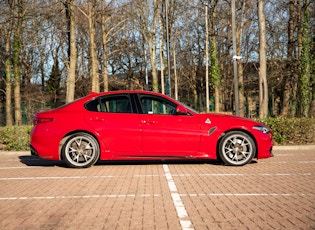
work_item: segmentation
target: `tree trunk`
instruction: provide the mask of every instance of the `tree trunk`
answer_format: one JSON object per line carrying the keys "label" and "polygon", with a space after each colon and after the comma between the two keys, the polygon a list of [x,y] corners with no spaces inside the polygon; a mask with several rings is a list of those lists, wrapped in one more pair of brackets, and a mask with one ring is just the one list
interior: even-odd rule
{"label": "tree trunk", "polygon": [[69,51],[68,49],[69,62],[67,66],[68,68],[67,84],[66,99],[66,103],[68,103],[74,100],[75,86],[75,80],[76,70],[77,58],[76,37],[76,20],[75,15],[73,11],[73,6],[74,0],[68,0],[63,4],[65,4],[67,20],[68,20],[68,41]]}
{"label": "tree trunk", "polygon": [[96,13],[93,6],[92,2],[89,2],[89,13],[88,18],[90,34],[90,54],[92,70],[92,87],[91,91],[99,93],[100,92],[99,79],[98,67],[99,65],[98,59],[96,51],[96,42],[95,38],[96,36],[95,25],[96,17]]}
{"label": "tree trunk", "polygon": [[211,9],[211,18],[210,16],[211,24],[210,22],[211,28],[211,40],[210,53],[211,71],[211,75],[213,84],[214,94],[214,109],[217,114],[220,110],[220,85],[221,79],[220,68],[217,53],[217,37],[216,33],[215,26],[217,23],[217,17],[216,19],[217,13],[217,6],[218,0],[216,0],[212,3],[214,4],[212,8]]}
{"label": "tree trunk", "polygon": [[[239,110],[240,116],[245,116],[245,98],[244,94],[245,92],[244,83],[243,68],[243,64],[241,59],[238,59],[238,63],[237,67],[238,77],[239,97]],[[247,1],[243,1],[242,7],[241,11],[242,10],[241,18],[240,20],[241,22],[239,26],[236,30],[236,40],[237,44],[236,55],[240,57],[241,56],[242,44],[242,35],[244,20],[243,16],[243,12],[245,7],[245,2]]]}
{"label": "tree trunk", "polygon": [[259,29],[259,60],[260,64],[259,71],[259,117],[262,118],[266,118],[268,114],[268,88],[266,74],[267,69],[266,60],[266,36],[265,25],[264,4],[264,0],[258,0],[258,7]]}
{"label": "tree trunk", "polygon": [[155,57],[156,57],[156,51],[155,38],[151,38],[153,39],[148,42],[149,44],[149,48],[150,58],[152,69],[152,89],[154,92],[158,92],[159,91],[158,86],[158,82],[157,69]]}
{"label": "tree trunk", "polygon": [[311,118],[315,118],[315,77],[313,72],[312,80],[313,78],[312,89],[312,99],[310,105],[310,116]]}
{"label": "tree trunk", "polygon": [[155,36],[156,32],[156,19],[158,12],[158,4],[157,0],[154,0],[154,14],[152,27],[150,32],[151,32],[150,38],[150,42],[148,42],[149,46],[149,50],[151,63],[152,69],[152,89],[154,92],[158,92],[159,91],[158,84],[158,76],[157,72],[156,59],[155,60],[156,54],[156,40]]}
{"label": "tree trunk", "polygon": [[208,4],[206,4],[205,9],[205,25],[206,29],[205,40],[205,56],[206,64],[205,62],[206,67],[205,76],[206,98],[206,112],[209,112],[209,106],[210,108],[209,99],[209,47],[209,35],[208,18]]}
{"label": "tree trunk", "polygon": [[6,86],[5,84],[6,90],[6,107],[5,105],[6,111],[6,126],[12,126],[13,124],[13,120],[11,108],[12,106],[12,74],[11,67],[10,48],[10,40],[11,32],[6,30],[5,29],[6,34],[5,39],[5,56],[4,69],[6,77],[6,82],[5,80]]}
{"label": "tree trunk", "polygon": [[[243,64],[241,60],[238,60],[237,70],[238,74],[239,90],[239,108],[240,116],[245,116],[245,95],[244,97],[245,90],[244,85],[243,68]],[[238,55],[239,57],[239,54]]]}
{"label": "tree trunk", "polygon": [[294,4],[295,0],[290,0],[289,3],[289,12],[288,33],[288,37],[287,54],[287,58],[290,70],[290,74],[284,79],[283,98],[282,105],[281,116],[286,117],[287,117],[290,111],[292,99],[292,95],[293,81],[295,71],[294,64],[294,56],[293,52],[294,44],[294,38],[295,22],[294,24],[295,18],[295,13]]}
{"label": "tree trunk", "polygon": [[305,4],[305,8],[303,24],[303,30],[302,49],[300,61],[301,65],[300,80],[299,78],[301,105],[301,116],[304,117],[308,117],[310,105],[310,79],[311,67],[310,48],[309,27],[310,29],[309,20],[309,0],[306,0]]}
{"label": "tree trunk", "polygon": [[138,18],[139,22],[138,23],[140,27],[140,32],[142,35],[144,39],[148,44],[151,65],[152,81],[152,90],[156,92],[158,92],[159,91],[158,84],[157,63],[156,65],[156,27],[157,17],[159,12],[158,7],[158,2],[159,1],[155,0],[153,2],[153,15],[150,15],[149,9],[148,2],[139,1],[137,4],[139,15],[140,17]]}
{"label": "tree trunk", "polygon": [[161,89],[161,93],[164,94],[165,94],[165,89],[164,72],[165,67],[164,62],[165,61],[164,59],[163,50],[164,52],[163,43],[164,39],[163,33],[165,30],[163,26],[162,19],[163,10],[163,6],[164,5],[160,4],[160,12],[158,17],[159,17],[160,30],[159,39],[159,49],[160,65],[160,69]]}
{"label": "tree trunk", "polygon": [[174,66],[173,64],[174,68],[174,94],[175,100],[178,100],[178,78],[177,73],[176,62],[176,58],[175,43],[173,45],[173,56]]}
{"label": "tree trunk", "polygon": [[21,43],[22,28],[23,10],[24,10],[23,5],[23,1],[19,0],[17,6],[18,10],[17,19],[17,24],[14,32],[13,49],[13,62],[14,84],[14,88],[15,120],[15,125],[22,125],[22,120],[21,99],[21,82],[20,65]]}
{"label": "tree trunk", "polygon": [[314,55],[311,56],[311,67],[313,70],[311,74],[311,80],[312,84],[311,91],[312,89],[311,104],[310,113],[310,117],[315,118],[315,70],[315,51],[315,37],[313,34],[311,50],[310,52]]}
{"label": "tree trunk", "polygon": [[234,96],[235,106],[234,104],[235,110],[235,115],[238,116],[240,115],[239,106],[239,93],[238,78],[237,73],[238,75],[237,68],[237,58],[235,57],[237,53],[236,34],[236,13],[235,0],[233,0],[231,1],[232,21],[231,19],[232,25],[232,34],[233,52],[233,65],[234,79],[233,77],[234,85]]}
{"label": "tree trunk", "polygon": [[109,89],[108,78],[107,61],[107,34],[105,24],[106,26],[106,17],[105,12],[106,14],[105,7],[106,1],[104,0],[102,2],[102,14],[101,18],[102,24],[101,29],[102,27],[102,36],[103,54],[103,61],[104,65],[103,74],[103,82],[104,92],[107,92]]}

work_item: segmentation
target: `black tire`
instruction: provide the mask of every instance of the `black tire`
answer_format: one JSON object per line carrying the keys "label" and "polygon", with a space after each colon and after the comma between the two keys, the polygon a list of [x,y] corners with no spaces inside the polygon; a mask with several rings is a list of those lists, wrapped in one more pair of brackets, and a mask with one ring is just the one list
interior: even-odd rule
{"label": "black tire", "polygon": [[237,166],[241,166],[251,162],[256,153],[256,146],[254,141],[253,138],[244,132],[240,131],[233,131],[229,132],[220,140],[219,145],[219,155],[221,159],[226,165]]}
{"label": "black tire", "polygon": [[76,133],[70,136],[66,141],[62,147],[62,151],[61,152],[63,161],[70,167],[75,168],[86,168],[90,167],[96,163],[99,159],[100,151],[99,145],[96,139],[92,136],[86,133],[79,132],[81,133]]}

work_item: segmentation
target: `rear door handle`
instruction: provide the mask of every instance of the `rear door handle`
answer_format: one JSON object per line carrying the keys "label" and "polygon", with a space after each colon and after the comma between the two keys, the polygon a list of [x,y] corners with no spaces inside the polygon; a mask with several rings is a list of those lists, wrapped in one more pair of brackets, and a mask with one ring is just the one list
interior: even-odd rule
{"label": "rear door handle", "polygon": [[102,121],[100,122],[104,121],[104,118],[95,117],[90,119],[92,121]]}

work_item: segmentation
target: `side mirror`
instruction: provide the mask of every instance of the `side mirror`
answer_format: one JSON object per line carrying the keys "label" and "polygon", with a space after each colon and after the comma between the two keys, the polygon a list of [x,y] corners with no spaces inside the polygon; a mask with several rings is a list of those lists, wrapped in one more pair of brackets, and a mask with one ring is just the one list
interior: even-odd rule
{"label": "side mirror", "polygon": [[176,115],[187,115],[188,114],[188,110],[183,106],[182,105],[178,105],[176,109]]}

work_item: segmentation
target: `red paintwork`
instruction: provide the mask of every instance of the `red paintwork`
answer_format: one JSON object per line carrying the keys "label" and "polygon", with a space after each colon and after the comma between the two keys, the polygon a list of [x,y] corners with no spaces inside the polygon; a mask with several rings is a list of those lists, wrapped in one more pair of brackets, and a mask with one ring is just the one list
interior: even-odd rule
{"label": "red paintwork", "polygon": [[[115,91],[97,94],[93,93],[60,108],[36,114],[35,119],[35,124],[31,134],[31,145],[37,152],[39,157],[54,160],[60,160],[61,140],[70,133],[81,131],[88,132],[96,137],[100,146],[100,160],[124,160],[167,159],[171,157],[174,159],[217,159],[217,144],[219,139],[222,134],[230,130],[243,130],[251,134],[256,142],[258,152],[257,159],[266,158],[272,156],[271,152],[272,146],[272,138],[271,134],[265,134],[252,128],[255,125],[261,125],[261,124],[249,119],[229,115],[215,114],[199,114],[186,107],[191,116],[171,115],[112,113],[92,112],[85,109],[84,104],[94,98],[104,95],[125,93],[132,93],[156,95],[164,98],[176,104],[180,105],[178,102],[164,95],[152,92],[142,91]],[[209,130],[215,127],[215,131],[209,134]],[[53,118],[44,120],[40,122],[42,118]],[[209,119],[210,123],[205,121]],[[38,119],[40,123],[36,123]]]}

